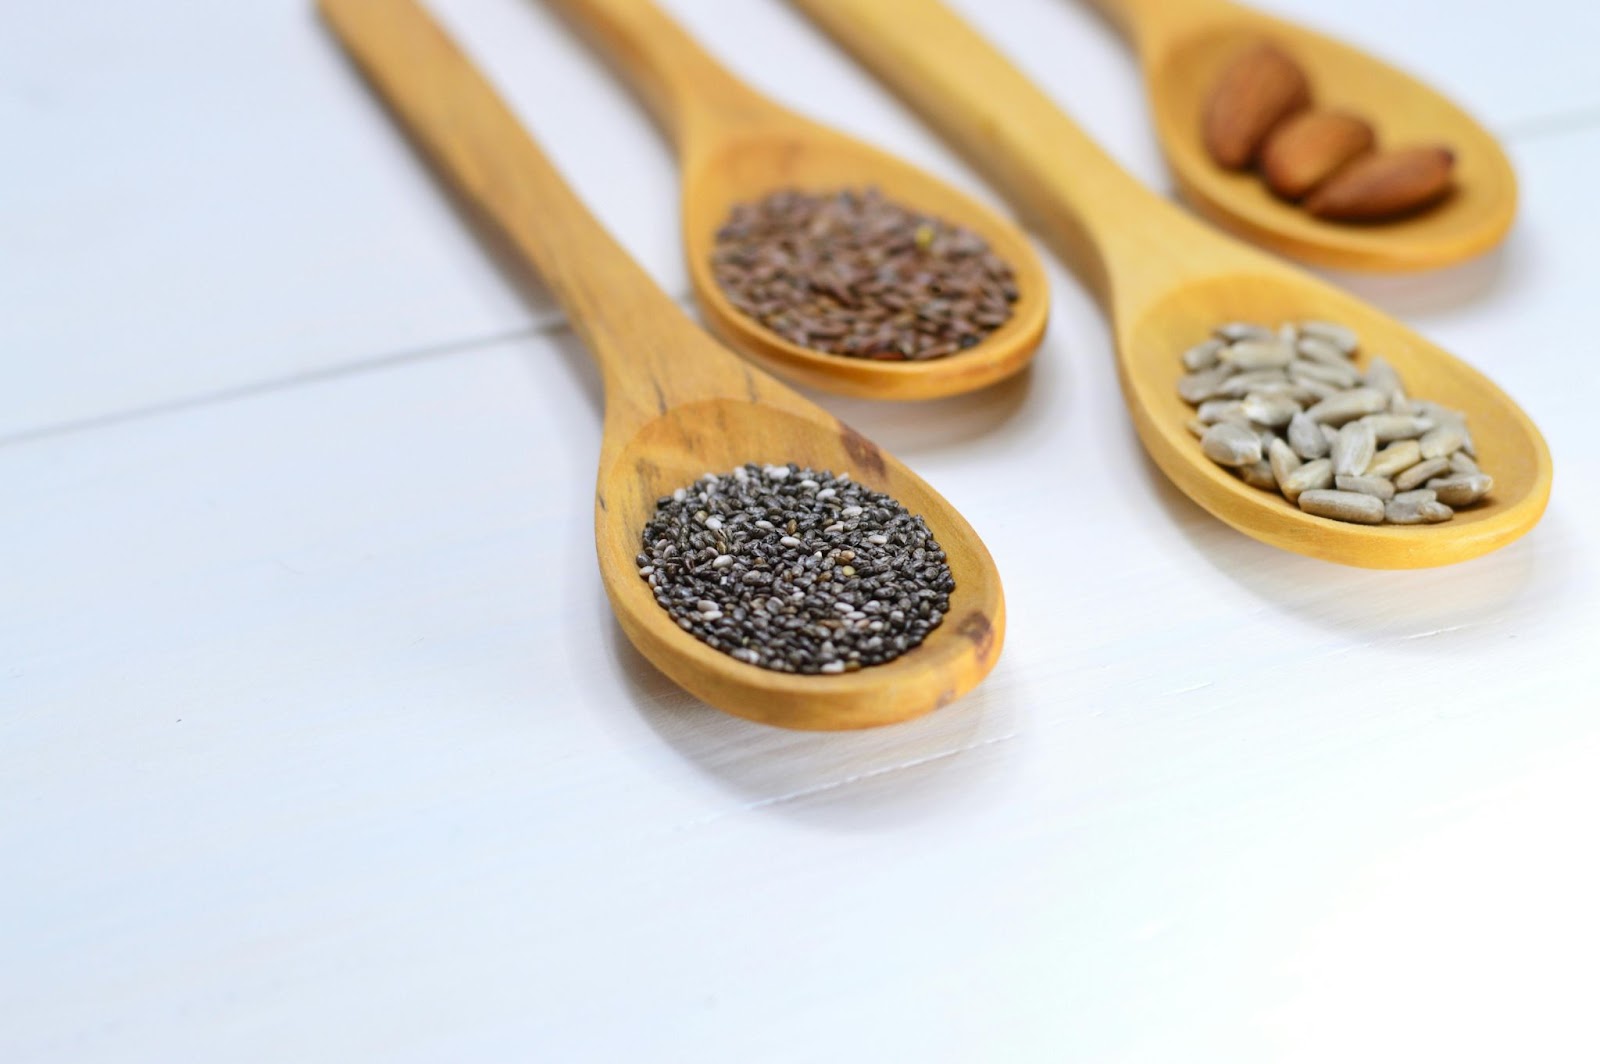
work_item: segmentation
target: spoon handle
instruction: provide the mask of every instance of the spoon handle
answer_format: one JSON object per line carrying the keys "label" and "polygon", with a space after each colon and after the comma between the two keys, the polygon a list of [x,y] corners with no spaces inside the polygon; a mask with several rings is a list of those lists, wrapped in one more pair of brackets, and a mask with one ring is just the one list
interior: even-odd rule
{"label": "spoon handle", "polygon": [[534,266],[600,365],[605,386],[608,419],[643,420],[665,406],[677,383],[696,376],[672,358],[680,345],[705,343],[681,310],[626,253],[588,211],[489,84],[431,16],[413,0],[319,0],[323,15],[356,62],[432,161]]}
{"label": "spoon handle", "polygon": [[1034,227],[1049,236],[1075,271],[1111,308],[1129,286],[1145,289],[1194,272],[1197,264],[1183,261],[1194,251],[1205,251],[1205,266],[1216,266],[1230,249],[1168,201],[1146,189],[1123,170],[993,46],[939,0],[791,0],[914,107],[1007,195]]}
{"label": "spoon handle", "polygon": [[746,85],[708,54],[679,24],[650,0],[548,0],[549,4],[564,14],[608,59],[612,66],[626,77],[682,154],[703,142],[700,133],[718,128],[753,123],[768,123],[787,117],[787,112]]}

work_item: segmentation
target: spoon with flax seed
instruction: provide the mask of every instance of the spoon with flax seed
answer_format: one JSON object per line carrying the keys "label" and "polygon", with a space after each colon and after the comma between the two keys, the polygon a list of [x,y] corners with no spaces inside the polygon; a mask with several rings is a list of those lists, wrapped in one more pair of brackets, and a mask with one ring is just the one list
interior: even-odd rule
{"label": "spoon with flax seed", "polygon": [[[920,399],[952,395],[981,388],[1018,372],[1030,361],[1042,338],[1048,310],[1048,283],[1036,254],[1018,227],[928,173],[874,147],[792,112],[753,90],[713,59],[673,20],[649,0],[550,0],[613,64],[649,106],[675,146],[682,176],[681,225],[687,264],[697,301],[711,330],[742,353],[784,376],[830,391],[880,399]],[[1015,296],[1005,320],[972,344],[935,358],[900,360],[841,356],[786,337],[738,305],[718,276],[719,241],[760,203],[765,220],[804,207],[810,220],[820,210],[878,220],[895,209],[935,219],[929,229],[963,229],[962,241],[976,236],[1013,273]],[[830,194],[856,195],[870,189],[882,198],[876,206],[850,202],[843,208],[807,203],[772,206],[769,197],[786,190],[804,199]],[[914,306],[898,300],[891,308],[914,331],[919,310],[934,318],[947,311],[948,300],[917,299]]]}

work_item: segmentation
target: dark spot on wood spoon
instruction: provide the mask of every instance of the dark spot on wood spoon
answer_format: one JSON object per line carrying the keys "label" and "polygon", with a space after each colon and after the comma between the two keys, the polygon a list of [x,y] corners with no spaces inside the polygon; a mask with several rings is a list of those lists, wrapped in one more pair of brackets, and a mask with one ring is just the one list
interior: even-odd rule
{"label": "dark spot on wood spoon", "polygon": [[840,437],[847,452],[860,470],[867,472],[876,477],[884,477],[887,472],[886,465],[881,452],[874,443],[846,424],[839,422]]}
{"label": "dark spot on wood spoon", "polygon": [[956,629],[957,634],[967,639],[973,643],[981,660],[987,660],[993,648],[994,632],[992,624],[984,613],[975,611],[968,614],[961,620]]}

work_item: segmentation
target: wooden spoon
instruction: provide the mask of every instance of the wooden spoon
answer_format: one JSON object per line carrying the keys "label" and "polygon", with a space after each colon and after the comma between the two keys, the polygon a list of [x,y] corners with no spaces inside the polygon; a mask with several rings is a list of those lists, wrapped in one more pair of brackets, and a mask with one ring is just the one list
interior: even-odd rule
{"label": "wooden spoon", "polygon": [[[691,282],[707,323],[725,341],[769,368],[810,385],[842,393],[880,399],[920,399],[951,395],[984,387],[1019,371],[1030,361],[1042,338],[1048,312],[1048,283],[1036,253],[1017,227],[935,177],[871,146],[795,114],[753,91],[707,55],[675,22],[648,0],[552,0],[632,83],[676,145],[682,176],[682,232]],[[735,204],[755,201],[783,187],[823,190],[877,186],[885,196],[977,232],[1015,272],[1020,295],[1009,321],[966,352],[926,361],[879,361],[838,356],[791,343],[736,309],[723,294],[710,269],[715,235]]]}
{"label": "wooden spoon", "polygon": [[[946,704],[974,686],[996,662],[1003,638],[1004,612],[1000,579],[981,540],[959,513],[915,474],[847,426],[717,345],[694,325],[595,221],[475,68],[415,0],[320,0],[323,14],[373,85],[428,155],[466,197],[538,269],[600,365],[606,396],[605,426],[596,496],[596,541],[603,582],[624,632],[646,657],[680,685],[724,711],[768,723],[808,730],[858,728],[904,720]],[[946,553],[956,585],[946,619],[918,648],[889,663],[835,676],[788,675],[735,661],[680,630],[635,571],[641,532],[658,499],[709,471],[727,471],[745,462],[790,463],[851,472],[859,482],[893,496],[925,519]]]}
{"label": "wooden spoon", "polygon": [[[1164,473],[1201,506],[1230,525],[1262,541],[1314,557],[1374,568],[1414,568],[1455,562],[1488,552],[1518,537],[1536,524],[1548,500],[1552,468],[1546,444],[1528,417],[1486,377],[1383,314],[1338,289],[1213,231],[1127,175],[992,46],[938,0],[792,0],[901,94],[988,174],[1098,294],[1112,319],[1122,391],[1142,443]],[[1278,495],[1247,486],[1205,458],[1183,425],[1193,412],[1176,394],[1181,352],[1226,320],[1277,321],[1323,318],[1348,324],[1361,334],[1364,352],[1384,354],[1399,372],[1410,393],[1466,412],[1484,470],[1496,480],[1489,501],[1433,526],[1360,526],[1309,516]]]}
{"label": "wooden spoon", "polygon": [[[1184,196],[1210,218],[1263,247],[1318,265],[1367,271],[1411,271],[1451,265],[1482,253],[1501,241],[1514,218],[1518,187],[1509,160],[1494,137],[1462,109],[1423,82],[1343,42],[1227,0],[1094,0],[1134,41],[1142,67],[1159,138]],[[1456,153],[1455,190],[1443,203],[1405,219],[1361,225],[1326,222],[1272,195],[1257,173],[1228,171],[1212,161],[1201,140],[1201,109],[1221,71],[1240,51],[1263,38],[1277,44],[1306,70],[1317,106],[1349,111],[1366,119],[1376,130],[1380,147],[1438,143]]]}

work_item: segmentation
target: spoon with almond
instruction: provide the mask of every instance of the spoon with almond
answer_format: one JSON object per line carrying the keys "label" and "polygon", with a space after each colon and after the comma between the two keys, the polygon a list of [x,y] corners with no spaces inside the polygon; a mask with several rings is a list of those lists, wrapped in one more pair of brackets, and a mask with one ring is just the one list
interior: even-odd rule
{"label": "spoon with almond", "polygon": [[1516,212],[1517,186],[1510,163],[1497,141],[1466,112],[1425,83],[1346,43],[1229,0],[1093,0],[1127,33],[1138,51],[1159,139],[1184,196],[1210,219],[1262,246],[1319,266],[1396,273],[1451,265],[1488,251],[1504,237]]}
{"label": "spoon with almond", "polygon": [[[1217,232],[1131,178],[990,44],[939,0],[791,0],[907,100],[993,181],[1097,294],[1112,323],[1122,395],[1142,444],[1165,475],[1204,509],[1233,527],[1269,544],[1318,558],[1371,568],[1417,568],[1461,561],[1503,546],[1533,528],[1544,511],[1551,485],[1551,461],[1544,439],[1526,414],[1488,378],[1371,306],[1279,260]],[[1363,341],[1354,370],[1369,374],[1380,353],[1410,394],[1466,415],[1484,471],[1493,471],[1493,494],[1441,525],[1351,524],[1310,513],[1277,494],[1258,489],[1209,458],[1185,425],[1194,413],[1180,394],[1181,354],[1223,324],[1305,322],[1339,322]],[[1346,473],[1361,474],[1370,460],[1365,458]]]}

